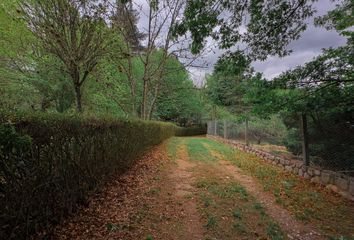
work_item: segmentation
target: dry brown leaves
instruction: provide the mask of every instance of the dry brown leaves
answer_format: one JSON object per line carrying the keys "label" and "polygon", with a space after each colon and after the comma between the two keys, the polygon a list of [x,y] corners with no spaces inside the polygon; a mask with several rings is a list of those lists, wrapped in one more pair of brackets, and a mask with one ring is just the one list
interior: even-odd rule
{"label": "dry brown leaves", "polygon": [[100,192],[91,197],[88,207],[80,209],[76,215],[64,221],[54,229],[51,238],[60,240],[69,239],[131,239],[132,230],[139,231],[132,216],[136,215],[136,211],[141,208],[147,196],[143,194],[149,189],[149,183],[159,169],[159,165],[167,159],[164,144],[162,145],[155,147],[146,154],[129,170],[125,174],[118,176],[102,188]]}

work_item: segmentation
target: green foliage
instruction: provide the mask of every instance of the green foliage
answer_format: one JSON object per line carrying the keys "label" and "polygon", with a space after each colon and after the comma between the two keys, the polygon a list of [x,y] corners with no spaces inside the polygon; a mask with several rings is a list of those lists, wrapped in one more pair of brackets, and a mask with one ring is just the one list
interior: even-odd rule
{"label": "green foliage", "polygon": [[0,119],[0,188],[1,192],[0,199],[2,210],[0,217],[1,228],[0,239],[14,238],[19,239],[24,238],[40,227],[50,226],[51,223],[56,223],[76,209],[76,205],[85,203],[88,196],[101,184],[114,173],[121,173],[131,166],[142,153],[149,148],[178,133],[180,135],[187,130],[168,123],[118,119],[113,117],[98,118],[59,114],[47,114],[9,113],[1,112]]}
{"label": "green foliage", "polygon": [[250,140],[256,141],[257,144],[261,144],[263,141],[269,143],[281,145],[286,137],[288,132],[285,125],[282,120],[280,116],[276,115],[271,115],[269,118],[265,119],[254,117],[251,118],[249,122],[249,127],[248,131]]}
{"label": "green foliage", "polygon": [[146,238],[146,240],[153,240],[154,238],[150,235],[149,234]]}
{"label": "green foliage", "polygon": [[[187,2],[183,20],[174,27],[174,31],[175,35],[184,35],[188,32],[190,32],[193,42],[191,46],[192,53],[197,53],[201,51],[206,43],[205,39],[211,36],[214,40],[218,41],[220,48],[227,49],[237,45],[240,41],[248,44],[248,48],[251,58],[266,59],[267,55],[276,55],[283,56],[289,53],[286,47],[292,40],[299,38],[301,32],[306,29],[306,25],[305,20],[313,14],[312,1],[300,1],[295,4],[290,1],[272,1],[265,4],[263,0],[253,0],[249,1],[243,0],[227,0],[220,2],[213,0],[206,1],[202,0],[193,0]],[[247,31],[244,32],[242,28],[246,22]]]}
{"label": "green foliage", "polygon": [[206,126],[204,125],[198,125],[200,126],[186,127],[178,127],[178,130],[176,132],[176,136],[190,136],[205,135],[206,133]]}
{"label": "green foliage", "polygon": [[[148,76],[149,80],[147,103],[148,119],[164,120],[176,122],[182,126],[201,122],[203,107],[201,95],[190,79],[187,71],[176,57],[169,53],[164,60],[165,53],[161,48],[152,49],[149,55],[148,71],[144,63],[144,49],[139,41],[144,38],[144,34],[139,32],[137,26],[138,13],[129,7],[129,1],[118,2],[112,14],[108,12],[106,3],[95,4],[96,1],[85,1],[81,4],[67,0],[34,1],[20,0],[13,1],[5,0],[0,4],[0,42],[0,94],[5,97],[0,98],[0,105],[2,109],[43,111],[52,112],[74,112],[76,100],[78,109],[85,108],[85,114],[108,114],[123,117],[134,117],[141,116],[141,107],[143,96],[143,76]],[[105,21],[101,21],[106,13],[111,16]],[[71,21],[64,21],[63,15],[67,16]],[[159,5],[158,1],[154,3]]]}
{"label": "green foliage", "polygon": [[[11,174],[20,175],[25,169],[25,163],[24,161],[28,155],[30,150],[31,144],[31,138],[26,135],[22,136],[15,131],[14,127],[9,124],[0,124],[0,158],[5,161],[1,161],[1,176],[3,177],[7,174]],[[6,179],[3,178],[0,184],[1,186],[0,188],[3,189],[6,183]]]}
{"label": "green foliage", "polygon": [[218,222],[216,217],[212,215],[209,215],[207,219],[207,223],[203,226],[208,229],[215,228],[217,226]]}
{"label": "green foliage", "polygon": [[219,160],[214,156],[212,155],[210,151],[205,144],[207,143],[208,139],[192,138],[186,140],[187,150],[191,160],[198,161],[202,161],[213,162]]}
{"label": "green foliage", "polygon": [[194,85],[183,65],[179,62],[177,58],[172,57],[167,60],[165,67],[165,73],[164,80],[161,87],[161,91],[157,100],[157,110],[155,114],[155,118],[177,122],[182,126],[186,124],[188,120],[198,122],[203,112],[203,104],[199,90]]}
{"label": "green foliage", "polygon": [[247,79],[251,76],[252,70],[249,59],[244,56],[241,52],[237,52],[232,54],[230,53],[226,54],[219,59],[214,68],[213,74],[207,78],[207,86],[206,91],[207,95],[211,100],[214,104],[223,106],[227,107],[230,112],[235,113],[245,112],[246,104],[243,100],[244,95],[246,91],[247,84]]}
{"label": "green foliage", "polygon": [[352,42],[354,39],[354,32],[350,27],[354,25],[354,2],[351,0],[343,0],[339,5],[338,3],[336,8],[330,11],[325,15],[320,17],[315,18],[315,23],[318,25],[323,26],[330,30],[330,29],[334,29],[338,31],[344,36],[350,37]]}
{"label": "green foliage", "polygon": [[300,135],[300,125],[299,120],[302,113],[306,114],[308,121],[309,148],[312,162],[326,168],[349,171],[354,170],[354,150],[353,145],[354,141],[353,122],[354,107],[353,107],[354,97],[353,93],[354,89],[354,43],[351,28],[354,22],[352,17],[353,5],[352,1],[344,1],[325,16],[316,19],[317,24],[335,29],[348,37],[348,45],[332,49],[325,49],[322,54],[311,61],[292,70],[287,71],[271,81],[259,78],[252,81],[246,95],[246,101],[253,105],[253,112],[265,116],[277,112],[282,112],[283,119],[289,130],[288,136],[284,143],[294,154],[299,154],[301,150]]}
{"label": "green foliage", "polygon": [[269,222],[268,224],[267,231],[267,235],[273,240],[281,240],[285,239],[285,237],[279,225],[274,222]]}
{"label": "green foliage", "polygon": [[242,219],[242,212],[238,209],[236,210],[234,210],[232,214],[235,219]]}
{"label": "green foliage", "polygon": [[63,66],[63,72],[67,72],[71,80],[75,90],[76,103],[78,112],[82,112],[81,93],[81,86],[107,52],[106,50],[109,45],[108,32],[108,27],[104,20],[106,11],[106,7],[104,3],[97,4],[96,1],[83,1],[79,3],[74,1],[62,0],[37,0],[35,1],[20,1],[19,8],[27,24],[28,28],[36,38],[37,42],[40,43],[41,49],[45,54],[50,54],[56,57]]}
{"label": "green foliage", "polygon": [[288,130],[288,134],[284,142],[285,146],[292,152],[296,155],[300,155],[302,151],[301,138],[301,134],[298,132],[301,131],[297,128],[291,128]]}
{"label": "green foliage", "polygon": [[118,230],[118,226],[115,224],[111,223],[107,223],[106,226],[107,230],[111,232]]}
{"label": "green foliage", "polygon": [[0,27],[0,54],[1,58],[0,69],[0,84],[3,86],[2,93],[5,97],[0,100],[1,107],[8,109],[40,109],[44,111],[50,107],[62,113],[69,108],[74,101],[74,91],[68,75],[63,69],[63,65],[58,59],[51,55],[45,54],[39,41],[33,35],[24,21],[19,9],[18,1],[9,2],[5,1],[0,7],[0,20],[5,24]]}

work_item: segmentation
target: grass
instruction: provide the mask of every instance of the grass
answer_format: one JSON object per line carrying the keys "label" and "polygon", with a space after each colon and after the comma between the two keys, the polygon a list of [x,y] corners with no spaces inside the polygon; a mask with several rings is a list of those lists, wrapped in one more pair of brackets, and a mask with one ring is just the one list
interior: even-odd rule
{"label": "grass", "polygon": [[354,204],[351,202],[337,196],[320,186],[300,178],[293,174],[285,171],[278,167],[268,164],[258,157],[235,149],[229,146],[210,139],[208,143],[211,149],[222,155],[233,164],[241,169],[247,174],[258,180],[262,185],[265,191],[272,193],[276,197],[276,202],[292,212],[295,217],[301,221],[314,223],[328,236],[334,235],[354,237]]}
{"label": "grass", "polygon": [[111,232],[116,231],[118,230],[118,226],[117,225],[110,222],[106,224],[106,226],[107,230]]}
{"label": "grass", "polygon": [[235,219],[237,219],[241,220],[242,218],[242,213],[240,209],[237,209],[233,211],[232,214]]}
{"label": "grass", "polygon": [[220,185],[218,181],[212,180],[201,180],[196,183],[197,188],[204,188],[208,190],[211,193],[219,197],[220,198],[231,198],[237,195],[240,199],[248,201],[248,194],[246,190],[240,184],[233,182],[227,184],[221,185]]}
{"label": "grass", "polygon": [[[204,225],[211,239],[232,239],[238,234],[253,239],[255,232],[264,238],[277,239],[284,239],[283,234],[280,229],[266,213],[262,205],[256,201],[253,197],[249,195],[245,188],[238,183],[230,179],[226,180],[216,174],[214,170],[209,163],[217,162],[218,159],[227,157],[230,158],[234,155],[234,150],[228,146],[206,138],[189,138],[184,141],[187,146],[188,152],[191,159],[205,163],[207,165],[200,165],[197,170],[201,175],[197,179],[194,185],[198,190],[198,208],[204,217],[205,221]],[[236,205],[237,207],[229,208]]]}
{"label": "grass", "polygon": [[185,143],[187,146],[187,150],[191,160],[194,161],[210,162],[214,162],[218,159],[212,155],[210,151],[203,143],[208,142],[209,140],[205,138],[187,138],[185,139]]}
{"label": "grass", "polygon": [[239,234],[245,234],[249,231],[243,223],[235,223],[234,222],[233,227]]}
{"label": "grass", "polygon": [[159,194],[161,190],[160,188],[152,188],[148,190],[145,194],[149,196],[154,196]]}
{"label": "grass", "polygon": [[149,234],[146,238],[146,240],[153,240],[154,238],[150,235]]}
{"label": "grass", "polygon": [[261,216],[265,216],[265,214],[266,216],[265,211],[263,207],[260,203],[256,202],[257,203],[254,203],[252,207],[258,212],[259,212]]}
{"label": "grass", "polygon": [[277,226],[279,225],[273,222],[271,220],[268,224],[267,229],[267,233],[268,237],[269,237],[273,240],[280,240],[284,239],[284,236],[279,226]]}
{"label": "grass", "polygon": [[215,216],[213,215],[208,215],[207,220],[207,224],[206,222],[205,226],[207,229],[214,228],[217,226],[217,220]]}
{"label": "grass", "polygon": [[[278,225],[266,214],[262,205],[253,197],[249,195],[245,188],[238,183],[232,180],[227,180],[212,173],[203,168],[208,166],[201,166],[199,170],[202,176],[198,176],[195,186],[198,190],[198,202],[199,210],[204,217],[205,221],[205,228],[211,239],[234,239],[238,234],[253,240],[255,233],[263,238],[278,239],[284,239],[284,236]],[[263,224],[258,224],[260,222]]]}
{"label": "grass", "polygon": [[178,147],[181,143],[181,138],[177,137],[173,137],[168,141],[167,146],[167,151],[169,159],[170,159],[174,162],[176,162]]}
{"label": "grass", "polygon": [[201,201],[202,199],[203,205],[204,207],[208,207],[214,204],[213,199],[205,194],[202,193],[200,196]]}

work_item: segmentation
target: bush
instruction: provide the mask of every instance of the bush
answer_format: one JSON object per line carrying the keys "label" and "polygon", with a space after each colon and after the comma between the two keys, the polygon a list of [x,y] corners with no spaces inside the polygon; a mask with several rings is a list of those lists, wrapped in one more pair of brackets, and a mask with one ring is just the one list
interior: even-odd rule
{"label": "bush", "polygon": [[38,114],[32,115],[0,113],[0,155],[1,159],[0,170],[0,202],[1,206],[0,223],[2,227],[0,231],[0,239],[19,239],[24,238],[38,229],[53,223],[58,223],[61,219],[74,211],[78,203],[85,203],[89,195],[104,181],[114,173],[122,173],[133,164],[135,159],[147,149],[176,134],[192,134],[195,130],[189,131],[169,123],[153,122],[146,122],[134,120],[119,120],[111,118],[100,119],[54,114]]}
{"label": "bush", "polygon": [[300,132],[300,130],[296,128],[292,128],[288,130],[288,134],[284,141],[284,145],[288,148],[287,149],[296,155],[301,155],[302,151],[302,142]]}
{"label": "bush", "polygon": [[185,128],[179,127],[178,128],[176,131],[175,135],[178,136],[190,136],[205,135],[207,130],[207,126],[205,125],[202,125],[198,126],[194,126],[189,128]]}

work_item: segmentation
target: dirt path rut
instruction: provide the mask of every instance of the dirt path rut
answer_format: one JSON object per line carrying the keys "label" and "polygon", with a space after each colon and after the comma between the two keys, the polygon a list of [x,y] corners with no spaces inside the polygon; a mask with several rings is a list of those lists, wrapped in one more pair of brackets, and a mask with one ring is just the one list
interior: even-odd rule
{"label": "dirt path rut", "polygon": [[182,235],[183,235],[184,239],[197,240],[203,239],[203,228],[201,218],[197,211],[197,207],[196,202],[193,196],[196,190],[192,185],[194,180],[192,172],[194,167],[196,167],[196,164],[189,161],[188,153],[187,153],[185,145],[181,145],[178,150],[176,162],[177,166],[173,170],[169,176],[172,183],[174,183],[174,193],[177,199],[179,197],[184,214],[184,220],[185,230]]}
{"label": "dirt path rut", "polygon": [[260,184],[256,182],[253,178],[243,173],[241,170],[230,163],[224,160],[219,160],[219,164],[217,166],[218,169],[226,174],[231,176],[241,184],[252,195],[265,207],[266,211],[282,228],[286,232],[289,239],[304,240],[320,240],[326,239],[320,235],[314,226],[309,225],[305,225],[295,219],[287,210],[276,204],[276,201],[274,197],[268,193],[264,192]]}
{"label": "dirt path rut", "polygon": [[275,239],[320,240],[325,239],[313,225],[297,221],[290,212],[277,203],[275,198],[270,192],[265,192],[259,182],[228,161],[227,156],[216,150],[222,145],[212,147],[212,143],[200,138],[176,138],[169,142],[156,147],[146,154],[132,169],[122,176],[118,176],[90,200],[89,206],[80,210],[76,215],[68,219],[55,229],[50,239],[86,239],[165,240],[177,240],[181,239],[192,240],[219,239]]}

